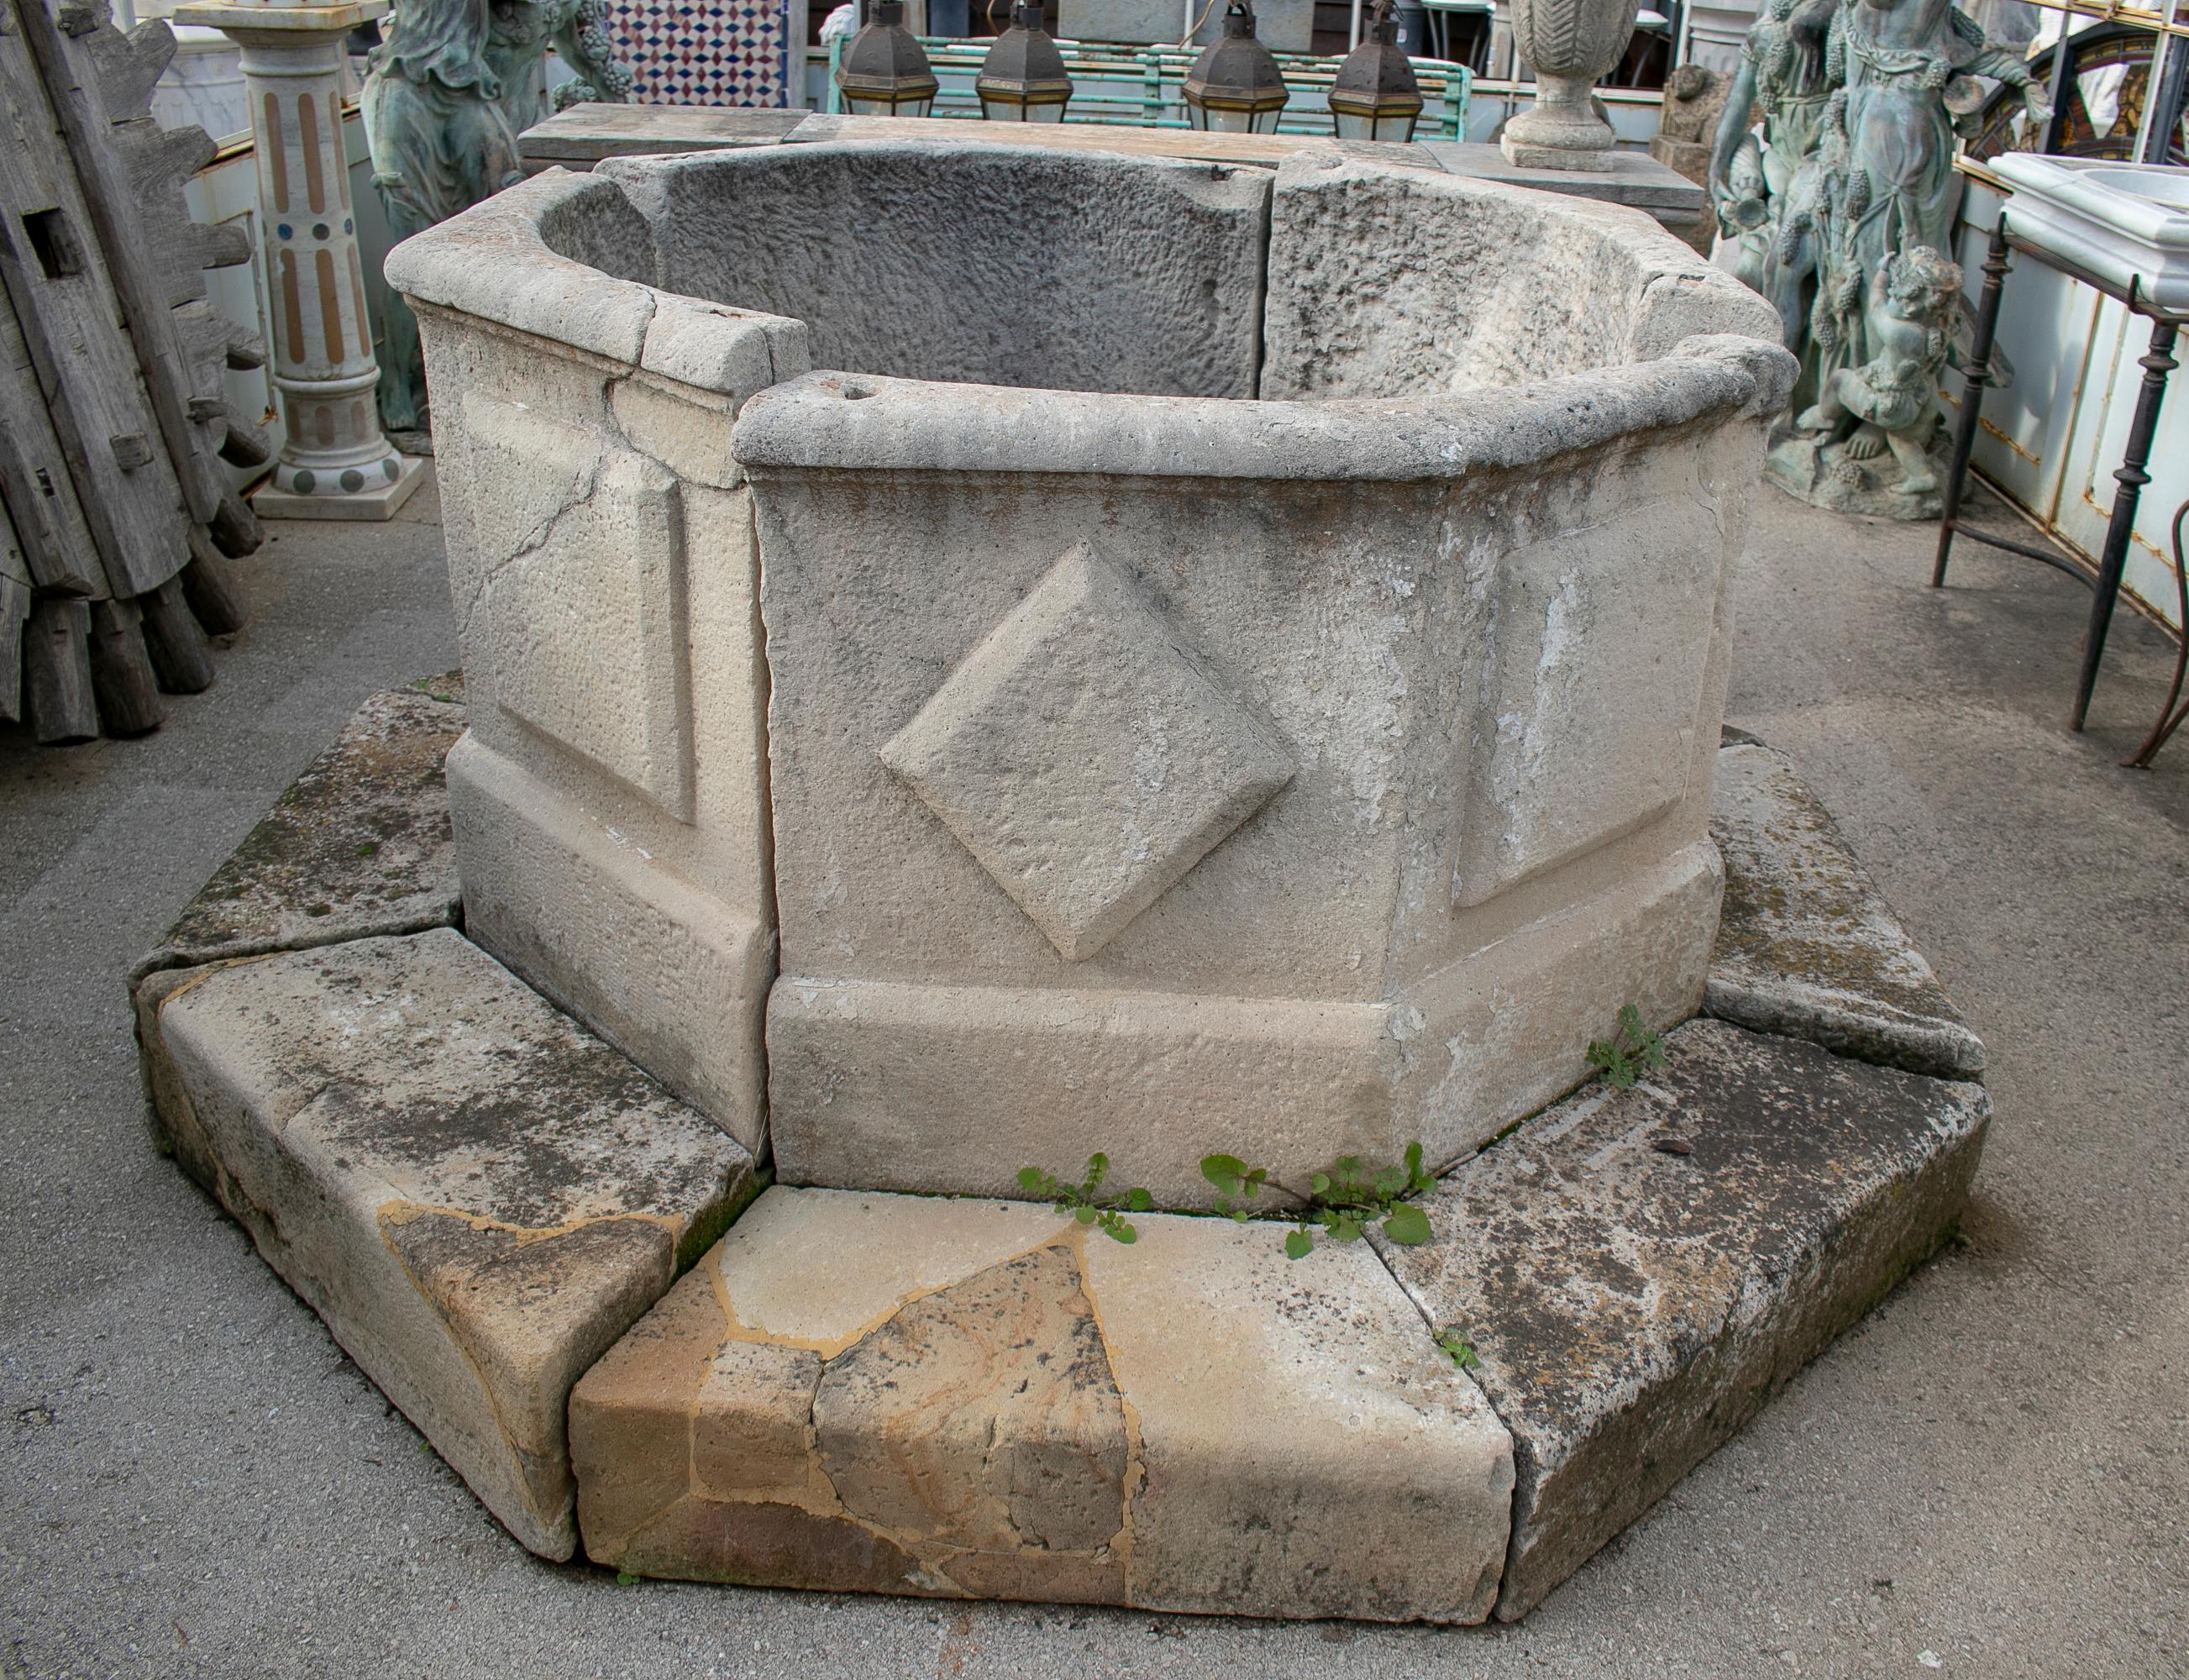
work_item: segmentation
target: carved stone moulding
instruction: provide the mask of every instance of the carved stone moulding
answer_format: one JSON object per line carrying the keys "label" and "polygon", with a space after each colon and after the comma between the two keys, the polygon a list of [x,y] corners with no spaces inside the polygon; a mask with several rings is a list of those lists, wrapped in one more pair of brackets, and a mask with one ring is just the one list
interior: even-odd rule
{"label": "carved stone moulding", "polygon": [[1790,369],[1768,307],[1641,216],[1587,202],[1310,152],[1269,173],[1165,160],[962,144],[820,144],[605,163],[590,178],[547,173],[405,244],[388,268],[421,320],[437,407],[450,563],[473,710],[448,768],[469,934],[801,1185],[1013,1194],[1017,1169],[1107,1151],[1168,1206],[1204,1202],[1198,1158],[1223,1149],[1304,1177],[1344,1152],[1450,1160],[1581,1079],[1584,1047],[1629,1002],[1660,1026],[1696,1010],[1722,874],[1705,825],[1726,670],[1720,604]]}

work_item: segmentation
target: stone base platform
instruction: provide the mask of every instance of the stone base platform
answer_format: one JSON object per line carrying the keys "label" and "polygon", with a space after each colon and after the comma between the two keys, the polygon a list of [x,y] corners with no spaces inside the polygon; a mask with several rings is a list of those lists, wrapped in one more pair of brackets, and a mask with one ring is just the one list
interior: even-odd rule
{"label": "stone base platform", "polygon": [[[1281,1225],[1142,1213],[1128,1246],[1039,1204],[777,1186],[739,1145],[518,981],[457,931],[445,806],[432,788],[456,709],[383,695],[300,781],[136,973],[133,993],[160,1135],[521,1542],[540,1554],[680,1579],[1238,1614],[1462,1622],[1520,1616],[1723,1440],[1946,1236],[1978,1162],[1989,1109],[1974,1072],[1983,1053],[1820,808],[1779,755],[1743,740],[1720,753],[1714,832],[1727,863],[1726,913],[1705,1006],[1632,1090],[1587,1083],[1451,1170],[1428,1199],[1428,1244],[1331,1246],[1287,1261]],[[1438,1338],[1479,1356],[1462,1371]]]}
{"label": "stone base platform", "polygon": [[588,1556],[636,1574],[772,1586],[1112,1604],[1171,1611],[1475,1622],[1490,1612],[1505,1559],[1513,1483],[1511,1440],[1476,1387],[1434,1343],[1418,1315],[1366,1244],[1288,1263],[1280,1225],[1169,1215],[1139,1215],[1129,1247],[1040,1205],[775,1188],[573,1392],[570,1435]]}
{"label": "stone base platform", "polygon": [[263,518],[383,522],[396,516],[423,481],[423,461],[414,455],[399,455],[398,477],[391,483],[342,494],[300,494],[280,489],[269,482],[252,495],[252,507]]}

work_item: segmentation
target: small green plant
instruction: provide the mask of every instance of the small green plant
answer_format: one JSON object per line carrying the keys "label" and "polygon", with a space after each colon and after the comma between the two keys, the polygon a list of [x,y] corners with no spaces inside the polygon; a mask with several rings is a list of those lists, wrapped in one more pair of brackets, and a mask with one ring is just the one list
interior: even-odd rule
{"label": "small green plant", "polygon": [[1600,1070],[1610,1084],[1620,1090],[1633,1088],[1642,1068],[1658,1069],[1666,1066],[1666,1054],[1661,1036],[1645,1027],[1637,1006],[1630,1003],[1620,1009],[1614,1034],[1609,1040],[1592,1040],[1584,1051],[1588,1062]]}
{"label": "small green plant", "polygon": [[[1422,1169],[1422,1145],[1409,1145],[1403,1164],[1365,1170],[1357,1157],[1339,1157],[1328,1173],[1315,1174],[1294,1229],[1287,1237],[1285,1247],[1288,1259],[1302,1259],[1315,1249],[1318,1232],[1339,1243],[1359,1240],[1369,1225],[1378,1223],[1387,1238],[1406,1247],[1428,1242],[1432,1232],[1426,1212],[1406,1198],[1431,1188],[1434,1180]],[[1266,1168],[1249,1168],[1235,1156],[1213,1155],[1202,1160],[1201,1173],[1219,1191],[1219,1209],[1236,1220],[1249,1218],[1249,1204],[1268,1181]]]}
{"label": "small green plant", "polygon": [[1145,1188],[1134,1187],[1120,1195],[1104,1198],[1100,1193],[1110,1164],[1106,1155],[1099,1151],[1088,1158],[1084,1181],[1073,1186],[1041,1168],[1027,1167],[1017,1174],[1017,1182],[1028,1195],[1052,1202],[1060,1212],[1070,1213],[1081,1225],[1095,1225],[1119,1243],[1129,1244],[1136,1241],[1137,1230],[1123,1215],[1128,1213],[1145,1213],[1154,1209],[1153,1198]]}
{"label": "small green plant", "polygon": [[1448,1328],[1438,1333],[1436,1344],[1452,1361],[1456,1368],[1464,1372],[1478,1367],[1481,1361],[1471,1341],[1456,1328]]}
{"label": "small green plant", "polygon": [[1217,1210],[1242,1223],[1252,1217],[1249,1204],[1256,1198],[1268,1178],[1266,1168],[1249,1168],[1245,1162],[1234,1156],[1218,1154],[1202,1158],[1200,1171],[1219,1192]]}

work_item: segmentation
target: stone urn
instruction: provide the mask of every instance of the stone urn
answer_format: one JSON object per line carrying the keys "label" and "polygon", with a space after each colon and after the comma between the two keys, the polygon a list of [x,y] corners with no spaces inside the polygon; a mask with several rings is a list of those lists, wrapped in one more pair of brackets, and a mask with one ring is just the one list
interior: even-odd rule
{"label": "stone urn", "polygon": [[1507,160],[1519,167],[1581,170],[1605,168],[1615,137],[1592,105],[1592,86],[1617,63],[1633,32],[1639,0],[1509,0],[1516,51],[1536,74],[1537,103],[1507,123],[1501,144]]}

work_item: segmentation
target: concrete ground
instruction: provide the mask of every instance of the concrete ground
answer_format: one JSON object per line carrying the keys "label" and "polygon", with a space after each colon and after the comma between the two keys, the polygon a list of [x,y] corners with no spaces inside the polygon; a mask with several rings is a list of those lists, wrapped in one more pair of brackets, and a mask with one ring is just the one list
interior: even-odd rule
{"label": "concrete ground", "polygon": [[2147,774],[2116,769],[2156,706],[2172,650],[2149,624],[2123,615],[2085,738],[2062,730],[2086,596],[2049,568],[1968,547],[1946,592],[1925,589],[1933,531],[1842,519],[1764,491],[1755,559],[1740,581],[1733,719],[1788,751],[1834,811],[1991,1049],[1997,1116],[1966,1236],[1798,1379],[1762,1417],[1516,1628],[1459,1630],[1230,1622],[1027,1606],[951,1605],[648,1584],[537,1562],[510,1542],[210,1203],[146,1142],[122,974],[365,694],[455,663],[431,489],[386,528],[274,526],[278,539],[239,569],[255,614],[206,695],[178,699],[156,735],[54,752],[0,733],[0,1675],[1032,1676],[1210,1673],[2175,1677],[2189,1671],[2189,1144],[2181,1050],[2189,1010],[2189,738]]}

